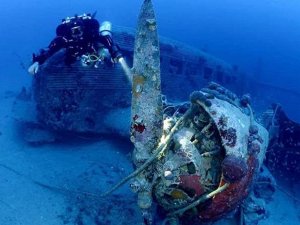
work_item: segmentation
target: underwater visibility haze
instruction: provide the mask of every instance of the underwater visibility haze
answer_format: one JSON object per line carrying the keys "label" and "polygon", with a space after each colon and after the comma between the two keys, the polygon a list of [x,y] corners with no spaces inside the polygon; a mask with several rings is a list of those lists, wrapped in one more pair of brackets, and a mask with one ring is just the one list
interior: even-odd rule
{"label": "underwater visibility haze", "polygon": [[184,0],[96,1],[43,1],[32,0],[26,1],[13,0],[2,3],[1,19],[0,92],[0,225],[52,225],[61,224],[78,225],[121,224],[194,225],[203,224],[226,225],[300,225],[300,194],[299,190],[300,160],[300,2],[295,0],[286,1],[280,0],[208,0],[188,1]]}

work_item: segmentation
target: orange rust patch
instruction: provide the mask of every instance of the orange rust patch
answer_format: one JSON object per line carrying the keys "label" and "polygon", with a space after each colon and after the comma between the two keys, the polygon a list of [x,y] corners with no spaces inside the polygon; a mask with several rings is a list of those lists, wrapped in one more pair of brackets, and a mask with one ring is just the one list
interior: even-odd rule
{"label": "orange rust patch", "polygon": [[[212,199],[211,203],[204,208],[200,209],[199,213],[199,217],[203,220],[208,221],[217,219],[223,216],[232,210],[236,207],[247,197],[255,171],[258,166],[258,162],[256,158],[252,156],[250,156],[247,162],[248,166],[248,170],[247,173],[240,181],[230,184],[228,188],[223,192],[218,194]],[[220,183],[220,187],[225,183],[223,179]]]}
{"label": "orange rust patch", "polygon": [[186,199],[187,198],[186,194],[182,191],[178,189],[176,189],[172,191],[171,194],[172,198],[175,199]]}
{"label": "orange rust patch", "polygon": [[204,193],[204,189],[201,184],[200,181],[200,176],[196,175],[181,175],[179,178],[180,182],[180,186],[184,189],[189,189],[193,191],[194,192],[194,196],[193,197],[202,195]]}
{"label": "orange rust patch", "polygon": [[145,82],[145,77],[141,75],[134,75],[133,78],[133,84],[132,84],[133,86],[132,91],[133,89],[133,94],[136,98],[137,97],[141,94],[141,91],[137,91],[141,88],[142,88]]}

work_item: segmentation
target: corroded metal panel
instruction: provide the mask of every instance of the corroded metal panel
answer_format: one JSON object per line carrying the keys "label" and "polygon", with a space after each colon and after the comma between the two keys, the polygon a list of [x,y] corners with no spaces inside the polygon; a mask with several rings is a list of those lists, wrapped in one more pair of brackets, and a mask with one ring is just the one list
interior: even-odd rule
{"label": "corroded metal panel", "polygon": [[161,92],[160,69],[160,57],[159,44],[155,17],[152,4],[150,0],[145,0],[138,20],[138,23],[134,53],[133,69],[132,100],[132,117],[131,138],[135,145],[135,163],[138,164],[142,163],[150,157],[152,151],[157,145],[162,133],[162,107]]}
{"label": "corroded metal panel", "polygon": [[[132,73],[133,74],[132,81],[131,132],[131,140],[134,144],[134,151],[133,155],[134,163],[137,168],[142,168],[143,164],[150,159],[154,150],[157,146],[162,134],[162,123],[163,117],[161,91],[160,64],[160,54],[156,23],[152,2],[149,0],[145,0],[142,6],[138,21],[134,52],[133,66]],[[145,224],[152,224],[152,218],[151,208],[152,204],[152,181],[153,171],[147,168],[136,175],[136,182],[139,183],[138,196],[138,205],[141,210]]]}

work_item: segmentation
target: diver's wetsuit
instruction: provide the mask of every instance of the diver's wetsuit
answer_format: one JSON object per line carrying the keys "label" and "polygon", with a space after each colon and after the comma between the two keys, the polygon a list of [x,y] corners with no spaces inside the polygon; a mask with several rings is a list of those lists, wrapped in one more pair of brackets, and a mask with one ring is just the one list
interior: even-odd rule
{"label": "diver's wetsuit", "polygon": [[[91,17],[85,18],[78,17],[67,23],[65,22],[58,26],[56,30],[57,37],[51,42],[47,49],[42,49],[38,55],[33,54],[33,62],[37,62],[42,65],[48,58],[58,51],[64,48],[66,49],[65,63],[69,65],[75,62],[77,58],[85,54],[97,54],[98,50],[101,45],[108,49],[113,59],[118,57],[119,51],[119,47],[115,45],[110,35],[103,36],[99,34],[99,22]],[[74,27],[75,29],[75,36],[74,33]]]}

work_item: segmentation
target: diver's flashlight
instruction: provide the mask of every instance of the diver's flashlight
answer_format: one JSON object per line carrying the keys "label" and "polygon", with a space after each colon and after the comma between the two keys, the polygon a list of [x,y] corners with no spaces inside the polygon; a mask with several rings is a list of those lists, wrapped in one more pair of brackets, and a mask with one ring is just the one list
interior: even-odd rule
{"label": "diver's flashlight", "polygon": [[120,63],[123,61],[125,61],[123,57],[124,56],[119,56],[121,57],[117,57],[117,62]]}
{"label": "diver's flashlight", "polygon": [[123,56],[121,56],[118,58],[117,59],[121,66],[123,70],[124,71],[127,78],[131,85],[132,81],[132,76],[131,71],[129,67],[126,62],[126,61]]}

